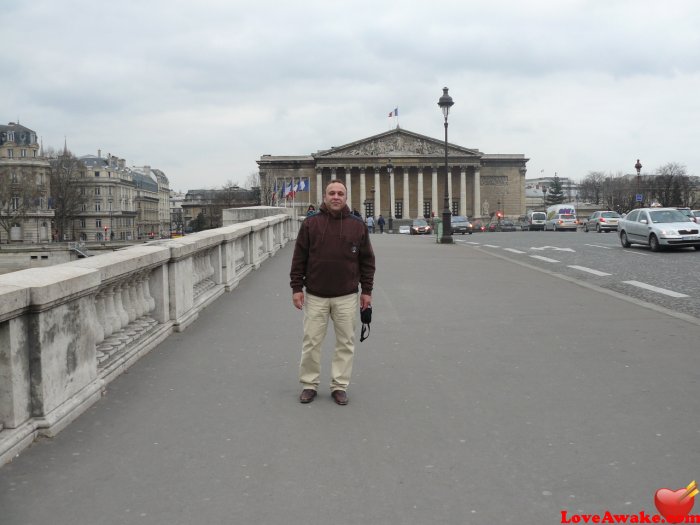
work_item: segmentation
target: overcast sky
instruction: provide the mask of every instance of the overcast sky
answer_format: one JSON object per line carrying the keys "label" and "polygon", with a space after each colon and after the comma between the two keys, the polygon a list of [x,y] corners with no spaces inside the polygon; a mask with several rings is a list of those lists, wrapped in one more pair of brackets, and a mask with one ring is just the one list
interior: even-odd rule
{"label": "overcast sky", "polygon": [[455,103],[449,116],[449,142],[488,153],[521,153],[529,157],[527,177],[565,175],[578,180],[591,171],[631,173],[638,157],[647,173],[670,161],[685,165],[690,174],[700,175],[700,2],[693,0],[580,1],[568,0],[441,0],[437,2],[362,0],[239,1],[235,0],[2,0],[0,14],[0,86],[0,122],[17,121],[37,132],[45,146],[62,147],[64,136],[75,155],[110,153],[126,159],[128,165],[149,165],[165,172],[173,189],[215,188],[230,180],[243,184],[262,155],[304,155],[380,133],[397,125],[387,114],[398,106],[400,127],[443,140],[443,117],[436,103],[447,85]]}

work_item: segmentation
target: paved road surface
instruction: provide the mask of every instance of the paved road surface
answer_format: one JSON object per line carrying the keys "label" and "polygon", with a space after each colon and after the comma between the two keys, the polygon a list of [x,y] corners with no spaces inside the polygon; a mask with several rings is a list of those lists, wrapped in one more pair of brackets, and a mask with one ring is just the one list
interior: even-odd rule
{"label": "paved road surface", "polygon": [[[326,387],[311,405],[299,405],[296,377],[301,333],[301,314],[292,307],[288,282],[289,246],[203,313],[186,332],[174,335],[112,384],[103,399],[55,439],[39,442],[0,470],[0,524],[35,524],[209,524],[534,524],[560,523],[562,513],[653,512],[653,493],[660,487],[679,488],[700,476],[700,422],[698,399],[700,326],[497,256],[485,249],[463,246],[436,246],[430,238],[378,235],[374,239],[378,260],[374,321],[370,339],[359,345],[348,407],[335,406]],[[530,307],[531,298],[540,296],[540,308]],[[327,382],[328,351],[323,366]]]}

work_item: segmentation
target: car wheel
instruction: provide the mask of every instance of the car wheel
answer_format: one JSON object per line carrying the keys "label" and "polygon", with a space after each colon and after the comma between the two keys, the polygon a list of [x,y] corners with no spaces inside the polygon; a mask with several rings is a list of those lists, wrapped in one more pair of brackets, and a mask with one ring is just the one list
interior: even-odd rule
{"label": "car wheel", "polygon": [[628,239],[625,231],[621,231],[620,236],[620,241],[623,248],[628,248],[632,245],[631,244]]}
{"label": "car wheel", "polygon": [[658,252],[661,250],[661,246],[656,235],[652,234],[651,234],[649,238],[649,245],[652,251],[654,252]]}
{"label": "car wheel", "polygon": [[700,251],[700,245],[695,245],[694,248],[695,250]]}
{"label": "car wheel", "polygon": [[596,227],[596,231],[597,233],[601,233],[601,229],[599,224],[597,224]]}

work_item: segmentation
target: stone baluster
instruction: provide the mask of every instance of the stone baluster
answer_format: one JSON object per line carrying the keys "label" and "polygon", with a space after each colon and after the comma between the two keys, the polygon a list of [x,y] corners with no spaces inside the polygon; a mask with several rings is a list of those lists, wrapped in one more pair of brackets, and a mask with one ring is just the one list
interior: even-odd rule
{"label": "stone baluster", "polygon": [[105,339],[106,333],[105,328],[107,324],[105,317],[105,307],[104,292],[102,291],[95,295],[94,305],[96,318],[97,322],[95,328],[96,340],[96,344],[101,343]]}
{"label": "stone baluster", "polygon": [[105,336],[109,336],[116,332],[120,329],[120,321],[115,309],[114,300],[115,302],[114,293],[114,284],[106,287],[104,292],[105,296],[105,313],[106,319],[105,328]]}
{"label": "stone baluster", "polygon": [[129,322],[129,318],[128,314],[123,305],[122,299],[122,295],[123,283],[118,283],[115,287],[115,291],[114,296],[115,300],[114,302],[115,306],[115,310],[120,320],[120,329],[121,329],[127,326]]}
{"label": "stone baluster", "polygon": [[143,282],[143,286],[144,300],[146,306],[146,310],[145,314],[149,314],[154,311],[156,306],[154,298],[150,292],[150,272],[144,274]]}

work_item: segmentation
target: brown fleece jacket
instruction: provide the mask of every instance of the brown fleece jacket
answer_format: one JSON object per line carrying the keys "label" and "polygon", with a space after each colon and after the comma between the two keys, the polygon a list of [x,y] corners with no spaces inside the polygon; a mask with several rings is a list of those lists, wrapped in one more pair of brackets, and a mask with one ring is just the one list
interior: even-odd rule
{"label": "brown fleece jacket", "polygon": [[356,293],[360,284],[363,294],[371,295],[375,270],[375,259],[367,227],[361,219],[351,214],[347,205],[338,215],[333,215],[323,203],[318,213],[308,216],[303,222],[299,231],[292,260],[290,276],[290,284],[293,292],[301,292],[305,287],[308,293],[320,297],[336,297]]}

